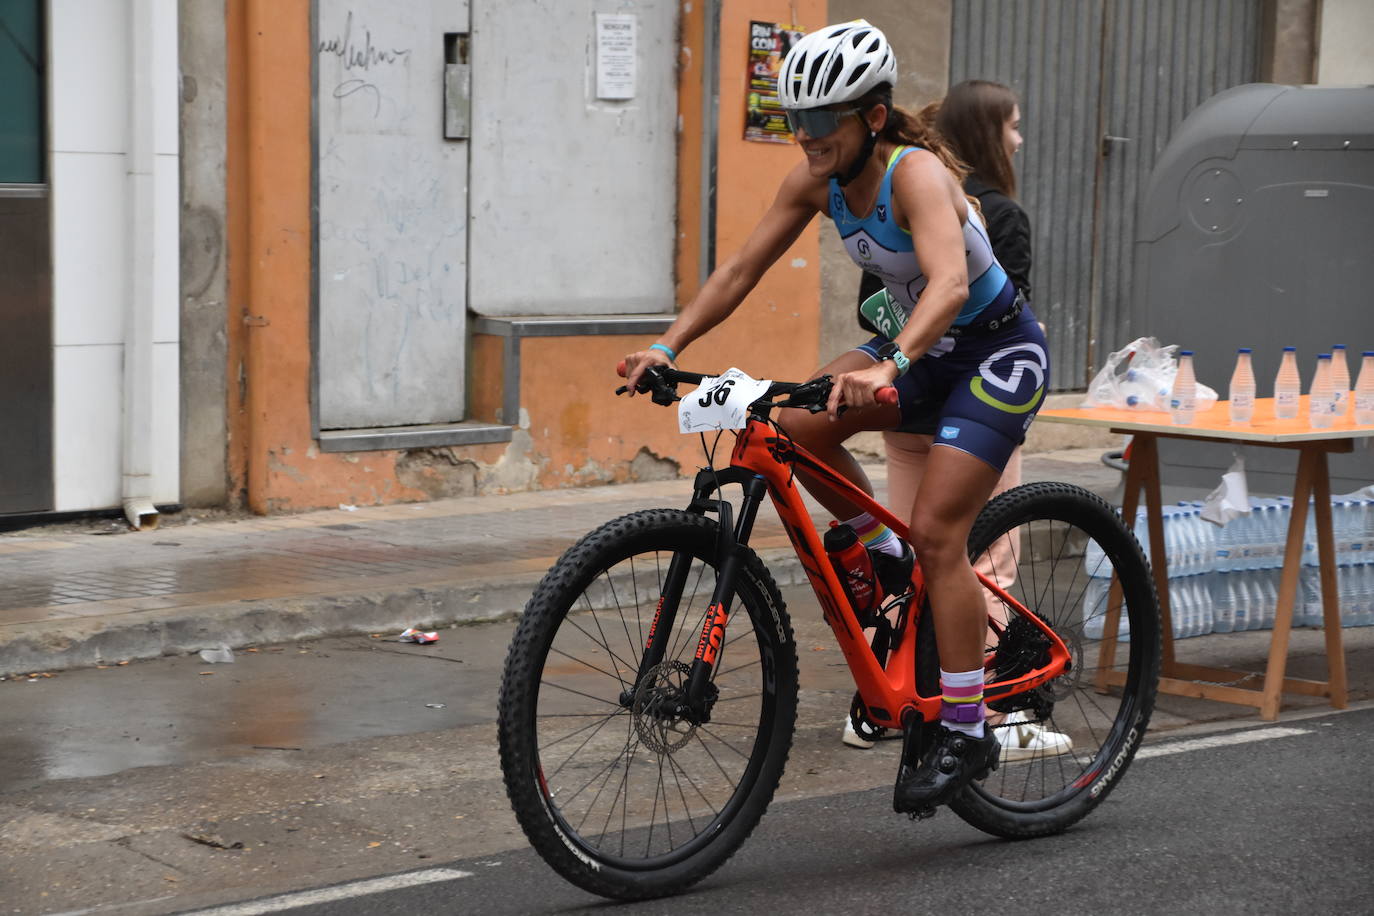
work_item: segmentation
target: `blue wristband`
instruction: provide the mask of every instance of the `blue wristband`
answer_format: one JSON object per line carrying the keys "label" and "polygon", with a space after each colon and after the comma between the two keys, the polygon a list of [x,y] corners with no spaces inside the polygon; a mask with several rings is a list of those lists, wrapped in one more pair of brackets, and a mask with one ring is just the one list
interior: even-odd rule
{"label": "blue wristband", "polygon": [[675,352],[670,348],[659,343],[650,345],[649,349],[659,350],[667,354],[671,361],[676,362],[677,356]]}

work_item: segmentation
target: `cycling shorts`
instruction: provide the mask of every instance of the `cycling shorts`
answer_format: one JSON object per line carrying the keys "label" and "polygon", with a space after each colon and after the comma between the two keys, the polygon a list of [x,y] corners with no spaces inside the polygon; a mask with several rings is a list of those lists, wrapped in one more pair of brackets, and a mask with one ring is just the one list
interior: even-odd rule
{"label": "cycling shorts", "polygon": [[[1000,471],[1024,437],[1047,392],[1050,374],[1046,340],[1030,308],[1026,306],[1017,318],[993,333],[958,338],[944,337],[927,353],[912,363],[907,373],[893,381],[899,395],[901,422],[898,431],[934,435],[934,444],[954,447],[975,456]],[[889,339],[878,335],[857,348],[876,361],[878,349]]]}

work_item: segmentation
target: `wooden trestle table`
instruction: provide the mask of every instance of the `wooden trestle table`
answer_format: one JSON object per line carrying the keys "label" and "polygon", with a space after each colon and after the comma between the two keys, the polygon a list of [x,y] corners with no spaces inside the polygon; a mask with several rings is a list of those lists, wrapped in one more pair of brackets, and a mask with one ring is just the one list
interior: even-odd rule
{"label": "wooden trestle table", "polygon": [[[1328,697],[1333,708],[1344,708],[1347,701],[1347,681],[1338,602],[1327,454],[1351,452],[1357,439],[1374,437],[1374,425],[1357,425],[1349,415],[1336,419],[1331,428],[1313,428],[1308,421],[1307,399],[1304,395],[1297,419],[1275,419],[1272,399],[1257,399],[1251,424],[1232,425],[1227,402],[1222,401],[1206,411],[1198,411],[1193,425],[1174,425],[1168,413],[1106,408],[1044,409],[1037,420],[1101,428],[1133,436],[1121,510],[1129,526],[1136,515],[1140,491],[1144,489],[1153,572],[1160,605],[1163,635],[1160,692],[1257,707],[1262,719],[1277,719],[1283,692]],[[1158,439],[1169,438],[1291,449],[1299,453],[1267,669],[1258,688],[1238,686],[1258,674],[1178,662],[1174,655],[1161,503]],[[1298,588],[1309,496],[1314,502],[1327,662],[1327,681],[1285,677],[1287,653]],[[1098,687],[1121,682],[1124,673],[1113,669],[1121,592],[1114,582],[1100,650]]]}

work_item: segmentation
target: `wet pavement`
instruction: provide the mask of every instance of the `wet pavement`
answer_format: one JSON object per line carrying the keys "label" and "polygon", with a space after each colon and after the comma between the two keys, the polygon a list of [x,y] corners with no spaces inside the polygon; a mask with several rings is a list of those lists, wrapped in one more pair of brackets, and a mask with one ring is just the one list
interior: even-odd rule
{"label": "wet pavement", "polygon": [[[93,907],[128,914],[159,914],[467,858],[497,864],[525,844],[506,800],[496,759],[494,719],[501,668],[515,620],[444,628],[435,646],[404,644],[365,636],[324,639],[237,652],[233,664],[208,664],[193,655],[0,683],[0,862],[0,913],[57,913]],[[854,685],[807,587],[783,589],[796,631],[801,684],[797,733],[777,802],[891,785],[900,742],[881,742],[872,751],[855,751],[839,743],[840,724]],[[1161,696],[1147,742],[1260,724],[1252,710],[1195,698]],[[1269,633],[1259,631],[1182,640],[1177,645],[1179,660],[1263,669]],[[1345,630],[1353,707],[1369,708],[1374,697],[1374,627]],[[1295,631],[1289,669],[1297,677],[1321,677],[1325,667],[1321,632]],[[1292,727],[1331,710],[1320,698],[1290,696],[1277,725]],[[861,817],[919,834],[905,819],[894,820],[881,792]],[[958,843],[981,837],[961,826]]]}
{"label": "wet pavement", "polygon": [[[574,540],[609,519],[644,507],[685,505],[692,487],[689,479],[613,486],[443,500],[424,503],[323,511],[291,516],[204,521],[172,516],[157,531],[131,532],[105,521],[86,530],[70,525],[0,535],[0,677],[191,652],[219,645],[263,645],[296,639],[493,619],[518,612],[540,576]],[[1026,455],[1024,480],[1067,480],[1105,494],[1118,484],[1120,474],[1101,465],[1098,448]],[[772,507],[761,512],[753,544],[768,560],[780,584],[803,580]],[[885,467],[868,467],[880,498],[885,494]]]}

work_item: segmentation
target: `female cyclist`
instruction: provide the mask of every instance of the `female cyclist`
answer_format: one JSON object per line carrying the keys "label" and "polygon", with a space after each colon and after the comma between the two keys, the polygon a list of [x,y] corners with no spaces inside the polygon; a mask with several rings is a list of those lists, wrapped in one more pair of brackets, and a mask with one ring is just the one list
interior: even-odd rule
{"label": "female cyclist", "polygon": [[[916,117],[934,129],[970,171],[963,181],[964,192],[977,200],[995,257],[1024,299],[1030,300],[1031,239],[1029,217],[1017,201],[1017,180],[1013,158],[1022,145],[1020,108],[1015,92],[1004,84],[983,80],[966,80],[951,88],[943,100],[926,105]],[[933,409],[883,436],[888,468],[888,501],[898,515],[912,507],[933,446],[938,420],[938,409]],[[1002,718],[998,730],[1002,761],[1058,755],[1072,750],[1070,737],[1041,726],[1022,709]],[[985,556],[977,569],[1007,589],[1016,577],[1016,558],[1009,544],[1001,540]],[[862,749],[872,748],[875,739],[891,736],[883,729],[860,728],[846,715],[841,740],[847,745]],[[1011,454],[992,496],[1021,484],[1021,448]],[[884,287],[876,273],[864,272],[859,290],[859,324],[871,333],[876,330],[863,316],[862,303]],[[987,593],[991,612],[1003,616],[1006,607]]]}
{"label": "female cyclist", "polygon": [[[984,225],[959,186],[964,169],[939,138],[890,102],[897,75],[895,57],[882,32],[863,20],[824,28],[801,39],[784,59],[778,94],[806,159],[786,175],[777,196],[741,250],[719,266],[658,342],[625,358],[630,390],[648,366],[669,364],[693,341],[727,318],[818,212],[832,218],[855,263],[879,275],[895,307],[872,317],[881,334],[819,370],[836,378],[826,414],[791,411],[780,421],[794,439],[869,493],[872,485],[842,443],[857,431],[894,429],[933,404],[940,404],[937,440],[911,512],[911,534],[929,589],[941,663],[942,717],[918,767],[899,773],[893,804],[901,812],[944,804],[970,780],[998,763],[998,741],[984,724],[983,665],[986,607],[965,550],[969,529],[1041,402],[1049,374],[1043,334],[992,253]],[[899,593],[910,580],[910,548],[865,513],[824,491],[816,494],[828,510],[854,527],[869,547],[885,589]],[[898,405],[878,405],[875,392],[890,385],[898,390]]]}

